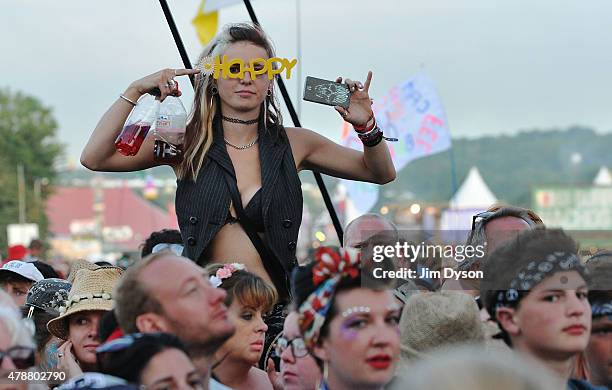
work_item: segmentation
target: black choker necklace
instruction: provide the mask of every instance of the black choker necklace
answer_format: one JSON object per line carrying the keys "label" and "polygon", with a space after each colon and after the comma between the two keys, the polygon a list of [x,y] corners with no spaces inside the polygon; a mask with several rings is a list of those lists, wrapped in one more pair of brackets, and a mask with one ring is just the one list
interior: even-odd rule
{"label": "black choker necklace", "polygon": [[222,120],[230,122],[235,123],[248,125],[257,123],[259,121],[258,117],[257,119],[248,120],[244,120],[236,118],[227,117],[223,115],[222,116]]}

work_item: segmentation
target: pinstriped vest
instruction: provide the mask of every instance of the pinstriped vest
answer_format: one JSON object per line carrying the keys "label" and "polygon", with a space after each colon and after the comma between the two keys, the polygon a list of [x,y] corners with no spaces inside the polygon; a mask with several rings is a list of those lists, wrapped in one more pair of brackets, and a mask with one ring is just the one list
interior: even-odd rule
{"label": "pinstriped vest", "polygon": [[[262,130],[258,129],[262,184],[262,210],[265,230],[264,240],[277,259],[262,259],[262,261],[280,261],[288,276],[297,262],[295,255],[299,228],[301,224],[303,201],[301,186],[291,149],[284,128]],[[177,187],[175,203],[178,221],[185,249],[183,255],[204,266],[211,260],[203,257],[204,251],[212,239],[224,225],[230,205],[231,196],[224,178],[224,170],[228,172],[235,178],[234,168],[225,146],[219,121],[216,121],[212,144],[202,167],[195,182],[191,180],[177,180]]]}

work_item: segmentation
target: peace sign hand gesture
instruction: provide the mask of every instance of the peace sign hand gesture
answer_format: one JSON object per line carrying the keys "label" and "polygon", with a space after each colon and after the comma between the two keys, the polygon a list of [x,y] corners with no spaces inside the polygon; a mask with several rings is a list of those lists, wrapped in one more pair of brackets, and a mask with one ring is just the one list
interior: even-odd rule
{"label": "peace sign hand gesture", "polygon": [[[373,112],[371,108],[372,102],[368,94],[369,89],[372,77],[372,71],[369,71],[364,85],[358,81],[354,81],[349,79],[345,79],[344,82],[349,88],[350,94],[350,104],[348,110],[340,106],[335,106],[336,111],[342,116],[344,120],[355,126],[360,127],[364,127],[373,115]],[[336,82],[342,82],[342,77],[337,77]]]}

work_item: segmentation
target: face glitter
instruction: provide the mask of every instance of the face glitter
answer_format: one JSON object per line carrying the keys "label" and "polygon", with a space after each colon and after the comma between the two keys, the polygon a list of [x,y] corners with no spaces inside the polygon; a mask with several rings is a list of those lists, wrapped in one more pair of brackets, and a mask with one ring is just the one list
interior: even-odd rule
{"label": "face glitter", "polygon": [[365,306],[356,306],[348,309],[343,312],[342,311],[341,317],[345,318],[354,313],[370,313],[371,309],[369,307]]}
{"label": "face glitter", "polygon": [[358,329],[352,326],[357,321],[363,320],[358,318],[357,314],[344,320],[340,327],[340,335],[344,340],[349,341],[353,341],[357,339],[358,333]]}

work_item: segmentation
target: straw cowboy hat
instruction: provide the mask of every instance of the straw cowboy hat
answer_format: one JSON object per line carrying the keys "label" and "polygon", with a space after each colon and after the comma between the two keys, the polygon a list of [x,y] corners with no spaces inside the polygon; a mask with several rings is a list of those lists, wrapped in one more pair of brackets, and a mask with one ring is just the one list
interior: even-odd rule
{"label": "straw cowboy hat", "polygon": [[67,279],[70,283],[74,283],[74,280],[78,271],[84,269],[95,270],[101,268],[114,268],[121,269],[120,267],[110,266],[99,266],[87,260],[83,259],[79,259],[74,261],[70,264],[70,267]]}
{"label": "straw cowboy hat", "polygon": [[420,358],[435,349],[453,344],[471,343],[484,345],[485,336],[476,302],[470,295],[456,291],[442,291],[416,294],[411,296],[405,304],[400,321],[401,339],[401,357],[403,361]]}
{"label": "straw cowboy hat", "polygon": [[68,339],[68,317],[78,312],[98,310],[109,311],[113,309],[114,304],[113,293],[114,289],[120,278],[122,270],[116,267],[100,267],[96,269],[81,269],[76,271],[72,287],[68,295],[68,299],[65,306],[60,308],[60,316],[48,322],[47,327],[50,333],[64,340]]}

